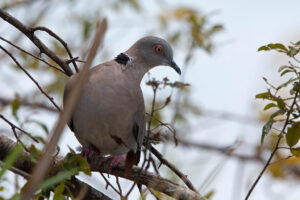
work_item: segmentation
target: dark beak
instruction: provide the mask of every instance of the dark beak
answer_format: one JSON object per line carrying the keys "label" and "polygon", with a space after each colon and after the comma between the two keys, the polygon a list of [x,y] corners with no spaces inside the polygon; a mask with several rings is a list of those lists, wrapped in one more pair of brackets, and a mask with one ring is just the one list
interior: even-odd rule
{"label": "dark beak", "polygon": [[180,69],[174,61],[172,61],[169,63],[170,67],[172,67],[180,76],[181,74],[181,70]]}

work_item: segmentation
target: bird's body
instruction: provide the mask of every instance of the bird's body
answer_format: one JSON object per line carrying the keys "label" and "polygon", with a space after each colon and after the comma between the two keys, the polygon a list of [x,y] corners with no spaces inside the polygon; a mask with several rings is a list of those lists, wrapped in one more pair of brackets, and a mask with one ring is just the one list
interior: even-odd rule
{"label": "bird's body", "polygon": [[[130,150],[136,151],[139,139],[140,144],[144,136],[145,124],[145,115],[143,95],[139,84],[132,80],[132,76],[130,76],[130,66],[125,67],[113,60],[97,66],[89,70],[88,79],[83,87],[83,91],[80,97],[76,108],[73,114],[72,122],[74,131],[78,140],[83,146],[97,150],[100,154],[107,155],[105,154],[118,155],[126,153]],[[76,80],[76,77],[73,77],[66,87],[68,91],[72,81]]]}
{"label": "bird's body", "polygon": [[[109,154],[113,156],[124,154],[137,155],[139,161],[139,154],[143,141],[145,133],[145,109],[143,95],[140,87],[140,83],[145,73],[152,68],[158,65],[168,65],[175,69],[180,74],[180,70],[173,60],[173,55],[171,47],[165,40],[155,37],[145,37],[139,40],[130,48],[125,52],[118,55],[115,59],[99,65],[89,70],[87,80],[83,86],[83,91],[73,112],[72,118],[69,124],[79,142],[80,142],[84,149],[91,149],[96,151],[103,155]],[[64,98],[67,94],[76,79],[76,75],[69,80],[65,89]]]}

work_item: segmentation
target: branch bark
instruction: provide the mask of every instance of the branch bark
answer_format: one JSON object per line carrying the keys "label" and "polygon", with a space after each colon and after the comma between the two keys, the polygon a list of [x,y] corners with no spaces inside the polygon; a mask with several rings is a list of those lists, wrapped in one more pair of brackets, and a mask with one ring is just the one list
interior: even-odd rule
{"label": "branch bark", "polygon": [[[24,98],[20,99],[19,98],[19,102],[20,106],[30,107],[31,108],[35,109],[35,108],[53,112],[55,113],[59,113],[57,109],[55,107],[45,104],[47,103],[36,102],[32,102]],[[0,105],[4,107],[5,106],[10,105],[12,101],[14,101],[15,100],[11,98],[1,97],[0,98]]]}

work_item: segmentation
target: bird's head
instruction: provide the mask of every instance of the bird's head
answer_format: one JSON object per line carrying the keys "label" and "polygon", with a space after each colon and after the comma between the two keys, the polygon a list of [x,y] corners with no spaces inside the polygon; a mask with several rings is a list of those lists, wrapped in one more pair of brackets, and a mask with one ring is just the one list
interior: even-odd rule
{"label": "bird's head", "polygon": [[173,60],[173,52],[172,48],[168,42],[163,39],[156,37],[152,36],[148,36],[140,39],[127,51],[130,54],[132,54],[144,63],[145,63],[148,68],[150,69],[156,66],[162,65],[169,66],[175,70],[178,74],[181,74],[181,70]]}

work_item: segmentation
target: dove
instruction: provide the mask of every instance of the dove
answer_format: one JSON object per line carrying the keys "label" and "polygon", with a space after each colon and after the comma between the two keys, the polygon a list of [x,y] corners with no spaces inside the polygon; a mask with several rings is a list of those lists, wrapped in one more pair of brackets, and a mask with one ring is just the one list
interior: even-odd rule
{"label": "dove", "polygon": [[[140,86],[143,76],[151,69],[159,65],[169,66],[175,70],[178,74],[181,74],[181,70],[173,60],[173,51],[169,43],[160,37],[148,36],[140,39],[136,42],[126,51],[118,55],[112,60],[103,63],[89,69],[87,81],[84,83],[82,92],[75,107],[68,125],[75,135],[82,147],[82,154],[85,158],[91,152],[95,152],[101,155],[109,155],[108,159],[112,159],[111,166],[113,167],[123,160],[127,163],[138,164],[145,133],[145,108],[143,94]],[[73,75],[67,82],[64,93],[65,100],[76,79],[77,75]]]}

